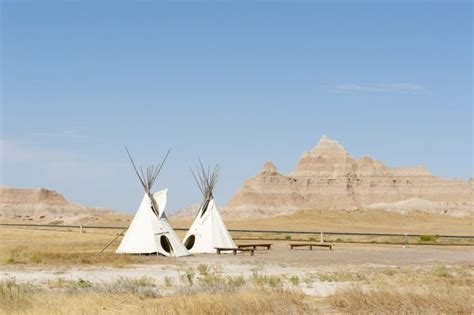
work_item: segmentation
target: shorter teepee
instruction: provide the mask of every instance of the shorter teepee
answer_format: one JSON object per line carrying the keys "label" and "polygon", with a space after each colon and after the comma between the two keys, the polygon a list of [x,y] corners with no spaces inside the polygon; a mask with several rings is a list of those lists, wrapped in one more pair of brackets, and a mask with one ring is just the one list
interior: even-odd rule
{"label": "shorter teepee", "polygon": [[219,168],[216,166],[211,172],[210,167],[206,170],[201,162],[196,173],[192,172],[197,184],[203,195],[203,201],[197,213],[191,226],[184,239],[183,245],[192,253],[216,253],[216,247],[227,248],[237,248],[224,224],[214,200],[213,194],[213,190],[217,181]]}
{"label": "shorter teepee", "polygon": [[138,171],[129,153],[130,159],[138,177],[145,191],[143,198],[137,211],[116,252],[116,253],[137,254],[160,254],[166,256],[174,256],[176,257],[189,255],[189,253],[183,245],[171,226],[167,220],[164,210],[167,202],[167,188],[155,193],[151,193],[151,188],[166,158],[163,161],[159,166],[152,166],[147,169],[146,176],[142,169]]}

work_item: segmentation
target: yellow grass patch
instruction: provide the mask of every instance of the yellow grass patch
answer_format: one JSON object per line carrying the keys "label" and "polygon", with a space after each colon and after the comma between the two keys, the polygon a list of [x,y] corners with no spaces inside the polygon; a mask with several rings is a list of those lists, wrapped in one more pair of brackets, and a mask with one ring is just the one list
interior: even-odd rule
{"label": "yellow grass patch", "polygon": [[0,264],[37,264],[60,265],[111,265],[115,267],[119,267],[130,264],[139,263],[156,262],[164,258],[153,256],[116,255],[113,251],[117,246],[112,246],[103,253],[99,253],[103,247],[115,237],[113,231],[97,230],[82,234],[77,231],[29,229],[11,228],[2,228],[0,231]]}

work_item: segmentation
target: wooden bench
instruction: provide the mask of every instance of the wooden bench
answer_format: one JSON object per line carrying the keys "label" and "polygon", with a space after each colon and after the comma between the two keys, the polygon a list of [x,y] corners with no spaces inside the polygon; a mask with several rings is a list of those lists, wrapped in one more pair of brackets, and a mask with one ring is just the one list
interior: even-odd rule
{"label": "wooden bench", "polygon": [[260,243],[258,244],[241,244],[237,245],[239,249],[249,248],[250,247],[254,249],[255,251],[257,248],[258,247],[264,247],[268,249],[266,250],[270,250],[273,244],[267,243],[264,244]]}
{"label": "wooden bench", "polygon": [[331,251],[333,246],[332,244],[316,243],[291,243],[290,245],[289,243],[291,251],[294,247],[309,247],[310,250],[312,250],[312,247],[325,247],[330,249]]}
{"label": "wooden bench", "polygon": [[241,248],[224,248],[216,247],[217,254],[219,254],[222,252],[228,251],[232,251],[233,255],[236,255],[238,251],[241,252],[250,252],[250,256],[254,256],[254,253],[255,249]]}

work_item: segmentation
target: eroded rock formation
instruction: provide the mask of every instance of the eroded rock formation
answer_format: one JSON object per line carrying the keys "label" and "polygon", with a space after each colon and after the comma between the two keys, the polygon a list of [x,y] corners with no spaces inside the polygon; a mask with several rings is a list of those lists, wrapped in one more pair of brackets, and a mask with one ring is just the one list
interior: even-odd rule
{"label": "eroded rock formation", "polygon": [[[465,181],[461,179],[442,179],[431,175],[429,171],[422,166],[403,168],[391,168],[369,157],[354,158],[336,141],[323,136],[316,147],[310,151],[303,153],[293,171],[288,175],[279,174],[272,162],[266,162],[262,171],[245,182],[243,187],[230,199],[225,211],[228,214],[238,214],[251,216],[255,214],[268,215],[278,214],[300,209],[327,209],[332,210],[374,208],[373,204],[388,205],[413,198],[429,201],[425,203],[416,202],[416,206],[426,205],[426,209],[415,209],[453,214],[469,214],[473,207],[473,180]],[[400,209],[401,204],[394,207],[387,206],[387,210]],[[443,203],[449,204],[449,207],[442,207]],[[408,205],[413,204],[408,202],[401,205]],[[430,207],[435,202],[436,206]]]}
{"label": "eroded rock formation", "polygon": [[57,205],[69,205],[69,202],[60,194],[55,191],[49,190],[43,188],[33,189],[22,189],[6,187],[0,187],[0,203],[13,205],[18,204],[34,204]]}
{"label": "eroded rock formation", "polygon": [[34,189],[25,189],[5,187],[0,187],[0,220],[6,222],[40,221],[46,223],[54,223],[58,224],[65,223],[69,224],[76,223],[120,222],[128,220],[128,215],[117,213],[107,209],[90,207],[70,203],[58,192],[42,188]]}

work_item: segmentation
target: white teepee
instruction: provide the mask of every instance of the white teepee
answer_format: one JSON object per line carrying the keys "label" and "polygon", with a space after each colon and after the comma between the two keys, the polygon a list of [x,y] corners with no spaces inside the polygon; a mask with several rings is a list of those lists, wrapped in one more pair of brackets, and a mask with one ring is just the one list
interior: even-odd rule
{"label": "white teepee", "polygon": [[155,253],[167,256],[185,256],[190,254],[182,244],[180,240],[167,220],[164,210],[166,205],[167,197],[167,189],[151,194],[150,190],[163,164],[163,162],[160,167],[156,166],[148,167],[146,177],[142,169],[140,174],[136,168],[134,163],[129,153],[129,155],[135,170],[145,190],[145,193],[140,205],[125,235],[116,252],[116,253],[139,254],[150,254]]}
{"label": "white teepee", "polygon": [[206,170],[201,163],[200,167],[197,172],[197,177],[193,171],[193,175],[204,197],[203,202],[191,226],[184,239],[183,245],[192,253],[216,253],[216,247],[229,248],[235,248],[237,247],[226,228],[215,203],[212,192],[217,180],[218,172],[218,166],[211,172],[209,168]]}

